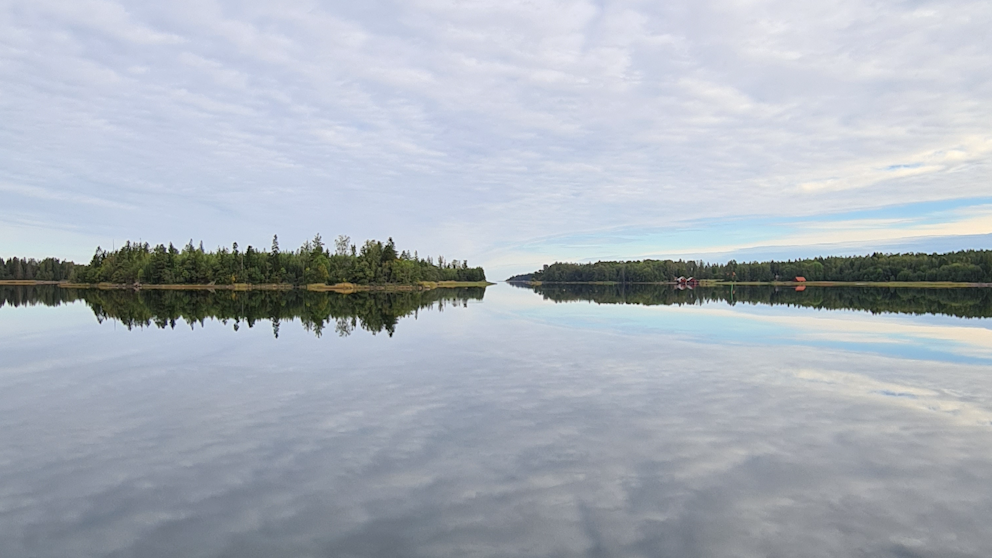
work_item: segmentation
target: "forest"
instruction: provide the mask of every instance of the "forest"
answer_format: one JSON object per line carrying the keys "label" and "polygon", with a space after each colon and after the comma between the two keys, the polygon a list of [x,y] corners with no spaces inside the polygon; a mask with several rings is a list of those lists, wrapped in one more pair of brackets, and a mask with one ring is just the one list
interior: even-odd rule
{"label": "forest", "polygon": [[745,304],[781,305],[829,310],[849,309],[866,311],[875,314],[883,313],[948,315],[965,318],[992,318],[992,289],[976,288],[857,287],[853,286],[782,288],[767,286],[724,286],[681,289],[663,285],[629,284],[600,285],[596,284],[561,284],[545,283],[538,285],[514,284],[519,287],[531,289],[547,300],[558,302],[591,301],[598,304],[665,305],[695,305],[711,302],[725,302],[730,305]]}
{"label": "forest", "polygon": [[206,320],[215,319],[232,326],[235,331],[243,327],[252,328],[260,321],[270,321],[274,336],[278,339],[281,323],[299,319],[304,329],[319,337],[331,326],[339,337],[349,335],[358,327],[374,334],[384,332],[392,336],[400,319],[407,316],[416,316],[422,310],[444,311],[446,307],[465,307],[470,300],[483,300],[485,288],[476,287],[388,293],[356,293],[347,295],[311,292],[305,290],[232,292],[143,290],[139,291],[60,288],[53,285],[33,286],[0,286],[0,308],[6,305],[14,307],[35,305],[54,306],[82,301],[90,307],[99,322],[110,320],[120,323],[129,329],[146,327],[175,328],[179,321],[190,327],[196,324],[203,326]]}
{"label": "forest", "polygon": [[65,261],[54,258],[46,258],[40,261],[33,259],[25,259],[14,257],[5,260],[0,257],[0,280],[23,280],[46,281],[65,281],[70,279],[75,268],[75,264],[70,261]]}
{"label": "forest", "polygon": [[724,264],[712,264],[701,261],[646,260],[640,261],[602,261],[588,264],[566,263],[555,263],[533,273],[511,277],[508,282],[540,281],[545,282],[590,282],[655,283],[670,282],[679,277],[693,277],[700,280],[710,280],[754,282],[789,281],[801,276],[809,281],[888,282],[943,281],[977,283],[992,283],[992,250],[968,250],[941,254],[910,253],[902,254],[889,254],[875,253],[869,256],[837,257],[819,257],[810,259],[740,263],[732,260]]}
{"label": "forest", "polygon": [[108,251],[98,248],[87,266],[48,258],[40,262],[12,258],[6,262],[0,261],[0,280],[46,280],[82,283],[208,285],[243,284],[289,284],[293,285],[351,283],[363,285],[412,284],[422,281],[486,281],[483,267],[469,267],[467,260],[447,260],[442,256],[421,258],[416,252],[398,251],[391,237],[386,243],[369,239],[359,249],[344,235],[338,237],[332,250],[327,248],[319,234],[294,251],[281,250],[276,235],[269,250],[248,247],[241,250],[236,242],[231,248],[221,247],[214,251],[205,251],[202,242],[196,247],[191,241],[180,250],[171,244],[151,247],[148,243],[128,243],[116,250]]}

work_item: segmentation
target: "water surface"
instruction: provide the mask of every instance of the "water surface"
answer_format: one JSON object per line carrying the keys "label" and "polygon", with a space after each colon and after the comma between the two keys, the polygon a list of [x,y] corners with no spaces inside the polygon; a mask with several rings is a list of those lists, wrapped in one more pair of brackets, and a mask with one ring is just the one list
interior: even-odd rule
{"label": "water surface", "polygon": [[716,292],[637,292],[541,291],[499,285],[482,292],[439,292],[400,296],[233,293],[185,297],[169,294],[5,290],[0,299],[0,556],[88,556],[989,556],[992,547],[992,323],[987,316],[988,292],[926,293],[757,292],[728,297]]}

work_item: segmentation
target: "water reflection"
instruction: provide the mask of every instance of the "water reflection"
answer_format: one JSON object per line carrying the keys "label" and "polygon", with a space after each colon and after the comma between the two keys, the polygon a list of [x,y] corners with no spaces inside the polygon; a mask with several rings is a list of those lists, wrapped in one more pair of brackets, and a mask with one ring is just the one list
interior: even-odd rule
{"label": "water reflection", "polygon": [[271,321],[274,336],[278,338],[281,321],[299,319],[305,329],[320,337],[326,328],[332,325],[338,336],[348,336],[358,327],[374,334],[385,331],[392,336],[400,319],[407,316],[416,316],[420,310],[443,310],[447,307],[465,307],[470,300],[482,301],[485,288],[462,288],[390,293],[355,293],[346,295],[299,290],[283,291],[194,291],[144,290],[137,292],[125,290],[67,289],[49,285],[24,287],[0,287],[0,307],[34,305],[54,306],[81,301],[92,309],[98,321],[115,320],[128,328],[143,327],[175,328],[177,320],[202,326],[207,319],[217,319],[226,324],[231,321],[235,332],[244,324],[251,328],[260,320]]}
{"label": "water reflection", "polygon": [[[825,312],[791,306],[705,304],[661,306],[554,304],[521,290],[500,286],[486,294],[486,303],[442,315],[431,313],[396,337],[358,335],[336,344],[288,328],[278,341],[259,327],[234,334],[209,319],[203,328],[131,332],[96,326],[85,306],[0,311],[0,326],[32,313],[50,316],[49,336],[7,327],[0,345],[0,556],[164,557],[323,556],[735,557],[742,556],[986,557],[992,550],[992,451],[992,389],[987,366],[923,358],[905,351],[883,355],[804,344],[785,334],[772,345],[763,342],[773,327],[808,334],[850,321],[880,337],[919,327],[980,327],[986,320],[845,311]],[[70,314],[82,316],[72,328],[55,328],[55,323]],[[693,327],[689,335],[660,329]],[[915,345],[940,344],[920,337]]]}
{"label": "water reflection", "polygon": [[522,312],[539,320],[568,319],[571,327],[630,332],[661,332],[711,344],[794,346],[798,345],[882,354],[895,357],[992,364],[992,319],[988,319],[991,289],[926,289],[835,287],[810,287],[803,291],[767,287],[675,289],[656,285],[548,285],[533,288],[544,301],[559,302],[592,301],[596,306],[577,304],[566,305],[554,304],[555,310]]}
{"label": "water reflection", "polygon": [[873,314],[884,313],[944,315],[971,318],[992,318],[992,288],[939,288],[851,287],[847,286],[829,287],[786,287],[744,286],[698,287],[694,289],[675,288],[671,286],[639,284],[627,285],[545,284],[533,286],[514,282],[515,287],[530,289],[547,299],[556,302],[589,301],[602,304],[668,305],[692,305],[714,302],[778,305],[836,310],[840,309],[863,310]]}

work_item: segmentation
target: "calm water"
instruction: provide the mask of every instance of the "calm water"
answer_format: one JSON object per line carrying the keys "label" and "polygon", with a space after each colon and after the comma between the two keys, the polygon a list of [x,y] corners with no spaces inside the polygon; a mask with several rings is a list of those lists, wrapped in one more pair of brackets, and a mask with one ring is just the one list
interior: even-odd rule
{"label": "calm water", "polygon": [[674,291],[643,288],[527,289],[500,285],[488,289],[403,296],[143,294],[2,290],[0,313],[0,557],[534,556],[783,556],[992,556],[992,323],[988,291]]}

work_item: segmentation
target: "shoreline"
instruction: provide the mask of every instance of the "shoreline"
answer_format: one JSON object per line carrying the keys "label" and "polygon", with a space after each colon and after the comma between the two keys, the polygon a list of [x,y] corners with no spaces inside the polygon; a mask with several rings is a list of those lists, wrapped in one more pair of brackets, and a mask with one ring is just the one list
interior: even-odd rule
{"label": "shoreline", "polygon": [[0,280],[0,286],[56,286],[60,288],[71,289],[124,290],[136,291],[147,290],[196,291],[281,291],[304,290],[314,292],[335,292],[341,294],[348,294],[358,292],[416,292],[442,288],[487,287],[496,284],[486,281],[471,282],[457,281],[419,282],[413,285],[390,284],[382,285],[362,285],[349,283],[292,285],[287,283],[279,284],[255,284],[241,283],[221,285],[183,284],[130,284],[96,283],[74,283],[62,281]]}
{"label": "shoreline", "polygon": [[[735,282],[718,280],[699,280],[694,287],[749,286],[764,286],[787,287],[809,286],[822,287],[877,287],[922,288],[992,288],[992,283],[933,282],[888,281],[880,282],[842,281],[807,281],[803,282],[791,281],[773,281],[769,282],[753,281],[739,281]],[[624,285],[658,285],[675,286],[680,284],[675,282],[628,282],[624,283],[607,281],[597,282],[577,282],[505,281],[510,284],[533,286],[550,285],[599,285],[603,286]]]}

